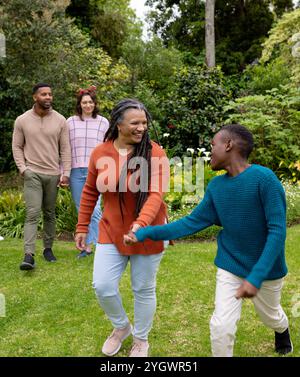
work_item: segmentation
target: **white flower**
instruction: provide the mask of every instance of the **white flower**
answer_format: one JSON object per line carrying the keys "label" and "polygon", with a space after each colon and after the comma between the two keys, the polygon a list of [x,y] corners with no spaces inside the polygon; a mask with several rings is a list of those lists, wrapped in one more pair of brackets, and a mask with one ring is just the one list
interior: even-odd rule
{"label": "white flower", "polygon": [[206,151],[206,149],[204,148],[197,148],[200,153],[201,151],[201,153]]}
{"label": "white flower", "polygon": [[175,165],[181,167],[183,165],[182,162],[180,162]]}
{"label": "white flower", "polygon": [[164,132],[163,137],[169,137],[171,135],[169,133],[165,133]]}
{"label": "white flower", "polygon": [[212,153],[208,151],[203,153],[205,154],[204,155],[207,157]]}
{"label": "white flower", "polygon": [[292,51],[292,56],[296,58],[299,58],[300,56],[300,42],[298,42],[293,46]]}
{"label": "white flower", "polygon": [[212,159],[209,157],[202,157],[203,161],[209,161]]}
{"label": "white flower", "polygon": [[191,152],[189,153],[194,154],[194,149],[192,148],[187,148],[187,152]]}
{"label": "white flower", "polygon": [[291,39],[292,42],[296,42],[300,41],[300,33],[297,33],[293,35]]}

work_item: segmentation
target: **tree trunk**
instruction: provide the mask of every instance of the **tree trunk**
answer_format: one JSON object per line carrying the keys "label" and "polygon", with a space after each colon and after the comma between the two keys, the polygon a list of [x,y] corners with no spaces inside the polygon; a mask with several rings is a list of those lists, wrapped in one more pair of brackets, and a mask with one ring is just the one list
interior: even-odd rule
{"label": "tree trunk", "polygon": [[6,56],[6,39],[4,34],[0,32],[0,58],[5,58]]}
{"label": "tree trunk", "polygon": [[205,9],[205,37],[206,59],[206,64],[209,68],[211,67],[215,67],[215,36],[214,23],[215,5],[215,1],[217,0],[206,0]]}

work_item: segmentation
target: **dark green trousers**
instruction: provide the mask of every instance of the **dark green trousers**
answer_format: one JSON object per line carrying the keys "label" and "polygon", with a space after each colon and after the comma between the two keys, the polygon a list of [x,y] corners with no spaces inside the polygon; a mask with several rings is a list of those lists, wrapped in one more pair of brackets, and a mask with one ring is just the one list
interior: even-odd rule
{"label": "dark green trousers", "polygon": [[37,228],[41,210],[43,213],[43,238],[44,248],[51,248],[55,237],[55,210],[59,179],[60,175],[48,175],[36,173],[28,169],[24,171],[24,196],[26,208],[26,216],[24,228],[24,249],[25,253],[35,254],[35,244],[37,233]]}

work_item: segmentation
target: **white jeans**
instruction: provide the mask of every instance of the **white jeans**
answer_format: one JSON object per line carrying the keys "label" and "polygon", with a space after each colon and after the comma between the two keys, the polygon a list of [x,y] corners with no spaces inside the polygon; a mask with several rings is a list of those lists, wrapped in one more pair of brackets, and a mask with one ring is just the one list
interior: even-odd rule
{"label": "white jeans", "polygon": [[131,282],[134,299],[134,320],[133,335],[139,339],[146,340],[151,329],[154,315],[156,310],[156,276],[163,253],[148,255],[137,255],[125,256],[120,254],[115,245],[111,244],[101,244],[97,243],[94,261],[93,284],[100,305],[112,323],[114,328],[123,328],[128,325],[129,320],[123,306],[121,296],[119,290],[119,283],[129,261],[131,266]]}
{"label": "white jeans", "polygon": [[[222,269],[218,268],[217,273],[217,279],[215,299],[215,309],[210,322],[210,332],[212,352],[213,356],[218,357],[229,357],[233,356],[233,350],[237,325],[240,318],[243,300],[235,298],[235,294],[242,283],[244,279]],[[255,309],[261,320],[265,325],[280,333],[284,332],[288,327],[288,319],[280,304],[281,292],[283,284],[283,278],[280,279],[264,281],[256,296],[250,300],[254,302]]]}

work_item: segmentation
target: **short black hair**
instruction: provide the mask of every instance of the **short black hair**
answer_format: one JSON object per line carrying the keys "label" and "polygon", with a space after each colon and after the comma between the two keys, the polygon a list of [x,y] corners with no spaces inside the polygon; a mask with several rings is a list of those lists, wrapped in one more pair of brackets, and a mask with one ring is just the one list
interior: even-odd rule
{"label": "short black hair", "polygon": [[247,159],[251,153],[254,147],[254,141],[252,133],[245,127],[240,124],[236,123],[238,124],[229,124],[222,127],[220,131],[224,131],[228,133],[231,137],[237,141],[238,146],[241,156]]}
{"label": "short black hair", "polygon": [[35,85],[34,86],[32,90],[32,94],[35,94],[38,90],[40,88],[47,87],[51,88],[51,85],[50,85],[46,83],[38,83]]}

